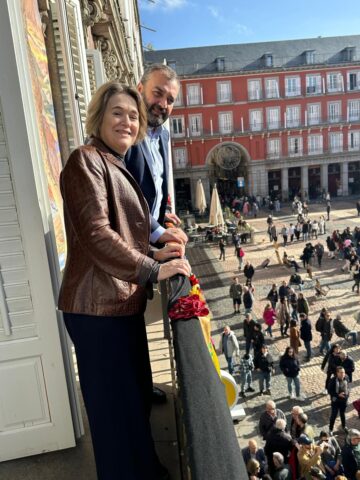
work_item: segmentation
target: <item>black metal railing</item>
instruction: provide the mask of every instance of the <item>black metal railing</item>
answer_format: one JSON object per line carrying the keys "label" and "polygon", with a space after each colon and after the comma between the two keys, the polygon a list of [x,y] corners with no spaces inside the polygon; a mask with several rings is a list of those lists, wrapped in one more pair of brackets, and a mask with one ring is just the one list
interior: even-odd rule
{"label": "black metal railing", "polygon": [[[172,322],[172,342],[174,351],[176,370],[176,378],[178,390],[177,401],[178,426],[182,452],[184,460],[183,471],[183,478],[194,480],[240,480],[248,477],[235,432],[233,423],[226,400],[224,387],[212,362],[198,318],[193,318],[189,320],[177,320]],[[173,305],[178,298],[187,295],[191,287],[188,279],[180,276],[172,278],[168,283],[169,306]]]}

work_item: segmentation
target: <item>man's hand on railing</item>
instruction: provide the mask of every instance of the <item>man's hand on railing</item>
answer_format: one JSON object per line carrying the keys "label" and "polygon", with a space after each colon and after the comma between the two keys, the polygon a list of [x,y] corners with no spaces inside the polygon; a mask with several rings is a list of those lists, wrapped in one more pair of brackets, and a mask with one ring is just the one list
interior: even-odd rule
{"label": "man's hand on railing", "polygon": [[179,243],[184,245],[188,242],[188,238],[186,234],[179,228],[173,227],[171,227],[166,229],[164,233],[159,237],[158,242],[162,243],[173,242]]}
{"label": "man's hand on railing", "polygon": [[168,262],[161,265],[159,271],[158,277],[158,281],[164,280],[168,278],[172,277],[177,274],[181,274],[187,276],[189,276],[191,272],[191,268],[189,262],[184,259],[179,259],[175,260],[172,260]]}
{"label": "man's hand on railing", "polygon": [[163,262],[170,259],[177,258],[182,258],[184,255],[185,251],[185,247],[182,243],[170,242],[172,243],[167,243],[164,247],[158,250],[155,250],[153,255],[154,259],[158,261]]}
{"label": "man's hand on railing", "polygon": [[172,223],[177,227],[179,227],[181,225],[181,221],[179,217],[174,213],[166,213],[165,216],[165,224],[166,222],[170,222]]}

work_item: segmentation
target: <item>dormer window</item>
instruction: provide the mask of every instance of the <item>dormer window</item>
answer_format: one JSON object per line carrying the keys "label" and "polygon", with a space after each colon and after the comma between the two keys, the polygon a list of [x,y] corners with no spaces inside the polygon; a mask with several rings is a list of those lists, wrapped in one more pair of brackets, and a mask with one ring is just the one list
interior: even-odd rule
{"label": "dormer window", "polygon": [[342,50],[342,55],[343,61],[347,62],[351,62],[355,60],[356,48],[357,47],[351,46],[349,47],[347,47]]}
{"label": "dormer window", "polygon": [[304,53],[305,58],[305,62],[307,65],[314,64],[315,62],[315,50],[306,50]]}
{"label": "dormer window", "polygon": [[217,57],[216,60],[216,68],[218,72],[222,72],[225,71],[225,57]]}
{"label": "dormer window", "polygon": [[265,67],[273,67],[273,57],[272,53],[265,53],[263,57],[264,61],[264,63]]}
{"label": "dormer window", "polygon": [[168,60],[167,65],[175,71],[176,71],[176,61],[169,61]]}

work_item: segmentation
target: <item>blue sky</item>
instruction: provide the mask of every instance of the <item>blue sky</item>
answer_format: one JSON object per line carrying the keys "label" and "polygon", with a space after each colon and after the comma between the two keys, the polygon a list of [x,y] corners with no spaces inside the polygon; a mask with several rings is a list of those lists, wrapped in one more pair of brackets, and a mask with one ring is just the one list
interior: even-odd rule
{"label": "blue sky", "polygon": [[156,30],[156,33],[142,28],[143,45],[151,44],[157,50],[196,46],[259,42],[266,41],[307,38],[322,36],[332,36],[360,34],[360,0],[341,1],[337,0],[259,0],[255,1],[233,0],[210,1],[198,0],[139,0],[141,24]]}

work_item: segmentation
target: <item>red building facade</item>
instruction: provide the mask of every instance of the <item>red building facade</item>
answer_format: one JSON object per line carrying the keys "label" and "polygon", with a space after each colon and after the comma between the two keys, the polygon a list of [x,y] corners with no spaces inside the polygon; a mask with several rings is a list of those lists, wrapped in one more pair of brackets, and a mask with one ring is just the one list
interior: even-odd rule
{"label": "red building facade", "polygon": [[216,182],[221,193],[229,197],[245,194],[276,197],[286,200],[300,193],[304,197],[315,198],[328,191],[334,196],[360,193],[360,60],[360,36],[351,36],[253,44],[219,46],[151,52],[146,53],[146,61],[153,62],[164,60],[177,71],[181,81],[181,90],[171,118],[172,150],[175,184],[178,206],[186,208],[190,198],[193,203],[197,178],[202,179],[208,198],[212,184]]}

